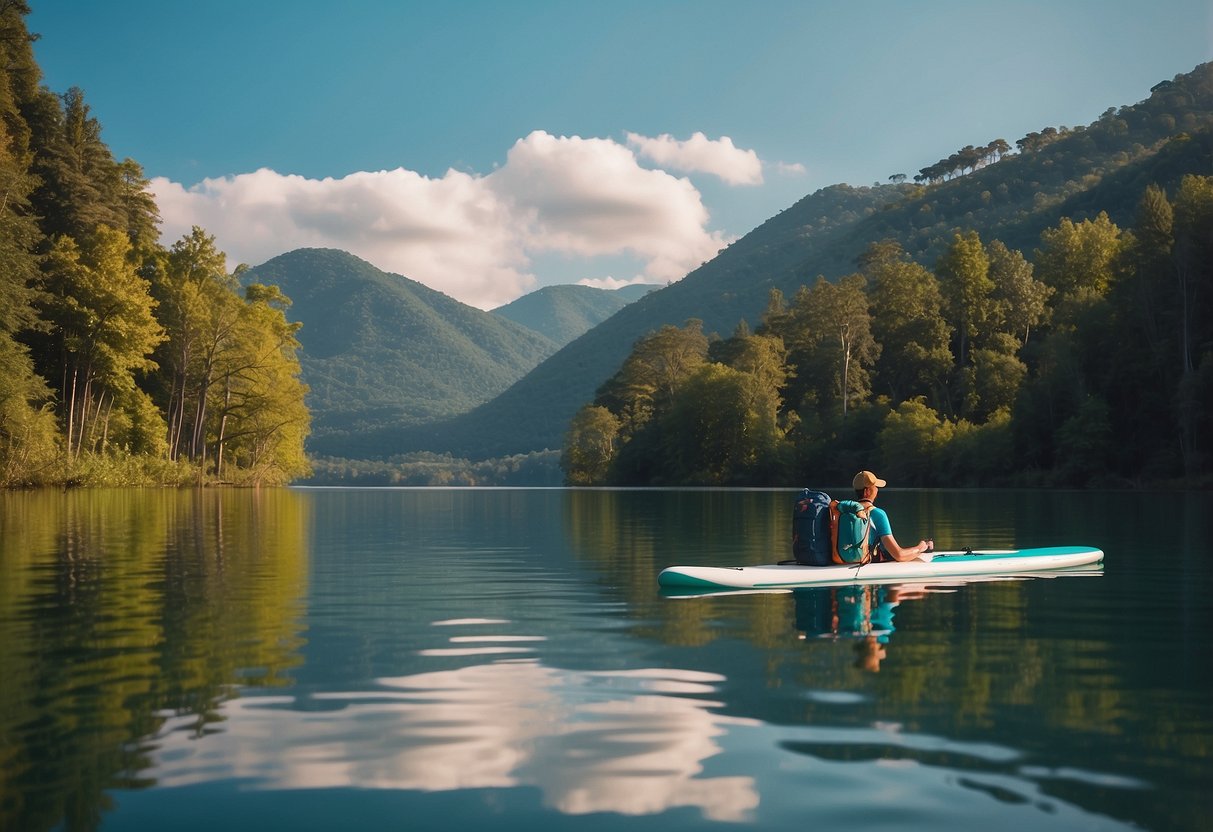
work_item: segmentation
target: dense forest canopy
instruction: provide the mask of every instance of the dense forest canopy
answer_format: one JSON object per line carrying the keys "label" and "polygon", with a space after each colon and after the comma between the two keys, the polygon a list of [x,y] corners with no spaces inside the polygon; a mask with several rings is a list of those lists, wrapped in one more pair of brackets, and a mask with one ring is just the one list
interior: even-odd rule
{"label": "dense forest canopy", "polygon": [[7,1],[0,9],[0,256],[0,486],[46,483],[121,484],[225,481],[255,484],[283,483],[309,471],[302,445],[310,427],[297,356],[297,327],[284,316],[290,301],[273,287],[239,284],[239,269],[230,274],[213,238],[198,228],[166,250],[158,242],[159,213],[138,163],[116,160],[101,138],[101,127],[78,88],[59,95],[42,86],[25,23],[27,4]]}
{"label": "dense forest canopy", "polygon": [[983,241],[975,230],[957,233],[930,268],[913,260],[896,241],[873,242],[856,262],[859,270],[832,283],[821,277],[788,302],[776,288],[754,333],[743,322],[729,339],[706,338],[697,319],[640,338],[625,362],[572,421],[561,462],[570,482],[580,484],[758,484],[793,480],[810,472],[817,482],[842,480],[855,468],[880,468],[902,484],[1132,484],[1143,480],[1209,481],[1213,458],[1213,176],[1187,175],[1172,195],[1154,184],[1143,190],[1132,227],[1122,230],[1103,213],[1079,223],[1067,218],[1043,232],[1030,258],[997,240]]}

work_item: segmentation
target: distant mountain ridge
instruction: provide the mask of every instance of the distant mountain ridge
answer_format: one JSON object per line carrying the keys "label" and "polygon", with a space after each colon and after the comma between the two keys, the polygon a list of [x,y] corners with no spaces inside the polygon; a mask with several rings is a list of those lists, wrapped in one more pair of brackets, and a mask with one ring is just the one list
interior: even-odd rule
{"label": "distant mountain ridge", "polygon": [[499,315],[534,330],[557,344],[563,346],[608,318],[622,308],[657,287],[653,285],[634,284],[614,290],[609,290],[580,285],[563,285],[547,286],[523,296],[512,302],[492,310],[493,314]]}
{"label": "distant mountain ridge", "polygon": [[292,300],[287,319],[302,322],[300,359],[315,429],[308,448],[315,454],[344,455],[350,438],[368,430],[396,429],[457,414],[493,398],[557,349],[555,342],[509,319],[471,307],[408,278],[384,272],[346,252],[328,249],[299,249],[274,258],[244,274],[243,281],[277,285]]}
{"label": "distant mountain ridge", "polygon": [[477,459],[559,447],[571,416],[619,366],[636,339],[666,324],[680,325],[690,317],[702,319],[705,331],[729,335],[740,320],[758,321],[773,288],[789,296],[821,275],[832,280],[855,270],[856,259],[872,241],[895,240],[919,262],[931,265],[957,230],[976,230],[986,242],[997,238],[1030,258],[1042,231],[1068,216],[1080,221],[1105,210],[1116,224],[1128,228],[1146,186],[1153,183],[1172,190],[1185,173],[1209,175],[1213,168],[1213,64],[1202,64],[1190,73],[1156,85],[1148,98],[1135,105],[1109,109],[1089,127],[1050,132],[1049,137],[974,172],[930,186],[904,184],[857,188],[838,184],[811,194],[761,225],[684,278],[627,306],[550,357],[498,397],[472,411],[439,423],[367,432],[350,444],[350,455],[374,457],[418,450],[442,451]]}

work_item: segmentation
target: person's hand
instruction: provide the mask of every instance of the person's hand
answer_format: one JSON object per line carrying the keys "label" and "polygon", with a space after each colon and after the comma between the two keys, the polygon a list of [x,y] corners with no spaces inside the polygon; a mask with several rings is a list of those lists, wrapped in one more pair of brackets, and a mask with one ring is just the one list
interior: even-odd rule
{"label": "person's hand", "polygon": [[923,551],[925,553],[932,553],[934,550],[934,541],[929,539],[922,541]]}

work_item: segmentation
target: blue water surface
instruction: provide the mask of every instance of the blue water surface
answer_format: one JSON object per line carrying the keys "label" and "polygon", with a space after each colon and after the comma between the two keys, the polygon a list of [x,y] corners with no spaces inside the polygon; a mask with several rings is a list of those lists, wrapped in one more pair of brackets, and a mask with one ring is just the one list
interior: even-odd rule
{"label": "blue water surface", "polygon": [[1065,576],[671,597],[658,589],[655,576],[666,564],[761,564],[788,556],[793,491],[291,489],[287,490],[33,492],[0,494],[0,829],[212,830],[439,829],[705,829],[1205,829],[1213,815],[1213,580],[1211,495],[1069,492],[883,491],[881,498],[903,543],[932,535],[941,548],[1093,545],[1106,551],[1104,569]]}

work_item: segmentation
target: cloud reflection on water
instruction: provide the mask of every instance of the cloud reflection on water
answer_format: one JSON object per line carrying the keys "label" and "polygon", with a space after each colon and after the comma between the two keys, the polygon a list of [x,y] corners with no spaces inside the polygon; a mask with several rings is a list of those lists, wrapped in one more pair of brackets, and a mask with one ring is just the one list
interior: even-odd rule
{"label": "cloud reflection on water", "polygon": [[302,701],[289,697],[246,697],[224,706],[225,731],[197,743],[170,724],[159,739],[152,772],[160,787],[182,786],[220,779],[246,779],[259,789],[377,788],[429,791],[537,786],[546,805],[568,814],[611,812],[628,815],[654,814],[678,807],[696,807],[712,821],[742,821],[759,804],[756,783],[751,776],[703,777],[703,761],[722,752],[717,740],[734,724],[758,724],[712,712],[720,703],[694,696],[712,693],[722,678],[713,674],[666,669],[584,672],[546,667],[533,660],[505,660],[461,668],[380,679],[376,691],[317,694]]}

